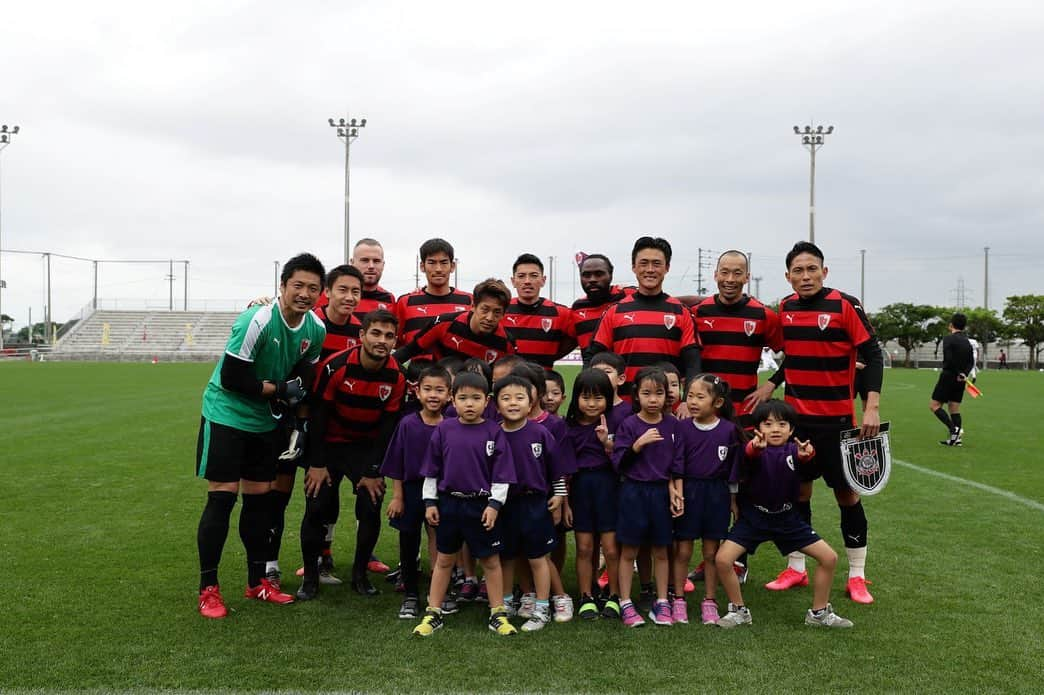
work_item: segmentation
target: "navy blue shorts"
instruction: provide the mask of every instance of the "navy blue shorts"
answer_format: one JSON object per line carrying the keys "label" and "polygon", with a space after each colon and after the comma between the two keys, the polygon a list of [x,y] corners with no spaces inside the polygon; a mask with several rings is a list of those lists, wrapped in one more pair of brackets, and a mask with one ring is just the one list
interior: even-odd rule
{"label": "navy blue shorts", "polygon": [[617,525],[618,493],[619,484],[617,474],[608,469],[592,470],[580,470],[572,477],[569,501],[573,516],[573,530],[577,532],[600,534],[614,531]]}
{"label": "navy blue shorts", "polygon": [[620,486],[616,532],[617,544],[639,546],[647,543],[653,546],[668,546],[672,544],[673,533],[668,481],[642,482],[625,479]]}
{"label": "navy blue shorts", "polygon": [[492,531],[487,531],[482,524],[481,517],[488,504],[488,497],[466,498],[458,498],[446,493],[441,493],[438,501],[439,515],[439,523],[436,527],[436,544],[438,552],[449,555],[458,552],[466,541],[472,555],[476,558],[481,559],[498,554],[501,549],[499,522]]}
{"label": "navy blue shorts", "polygon": [[419,532],[425,521],[426,508],[423,499],[423,480],[403,481],[404,512],[402,516],[390,520],[390,526],[400,531],[408,531]]}
{"label": "navy blue shorts", "polygon": [[705,479],[687,478],[683,481],[684,511],[682,516],[674,519],[674,539],[679,540],[689,540],[704,539],[719,540],[725,538],[728,532],[731,513],[730,509],[731,497],[726,481],[719,479]]}
{"label": "navy blue shorts", "polygon": [[523,555],[530,560],[545,556],[555,548],[557,543],[557,535],[550,513],[547,508],[547,498],[542,494],[525,494],[509,498],[499,513],[497,524],[502,540],[500,555],[508,560]]}
{"label": "navy blue shorts", "polygon": [[727,539],[744,547],[752,555],[762,542],[773,541],[781,554],[785,555],[822,540],[807,522],[803,520],[794,508],[778,513],[766,513],[750,505],[743,505],[740,510],[740,517],[729,532]]}

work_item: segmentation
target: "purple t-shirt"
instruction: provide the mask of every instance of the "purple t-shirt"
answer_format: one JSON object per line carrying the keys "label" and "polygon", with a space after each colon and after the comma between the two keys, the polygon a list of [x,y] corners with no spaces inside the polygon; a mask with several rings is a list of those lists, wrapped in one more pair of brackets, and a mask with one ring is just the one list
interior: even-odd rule
{"label": "purple t-shirt", "polygon": [[685,478],[729,480],[734,483],[738,480],[739,466],[743,453],[737,426],[730,421],[721,419],[710,429],[703,429],[692,419],[680,420],[676,433],[678,446],[681,450]]}
{"label": "purple t-shirt", "polygon": [[[680,447],[676,446],[676,430],[682,422],[670,416],[664,416],[659,424],[650,425],[634,414],[622,422],[615,435],[612,460],[614,467],[628,479],[646,482],[669,481],[674,474],[680,476],[683,472],[683,464]],[[656,428],[664,439],[660,441],[648,444],[635,454],[631,448],[635,441],[650,428]]]}
{"label": "purple t-shirt", "polygon": [[550,433],[558,445],[559,455],[562,459],[561,467],[568,470],[571,475],[577,468],[573,449],[568,443],[568,426],[563,418],[545,410],[542,416],[531,421],[541,425]]}
{"label": "purple t-shirt", "polygon": [[633,415],[634,411],[631,403],[625,400],[613,406],[611,406],[607,415],[607,427],[611,435],[615,434],[624,420]]}
{"label": "purple t-shirt", "polygon": [[576,470],[566,467],[566,462],[560,454],[560,447],[548,430],[534,421],[527,421],[525,425],[516,431],[504,431],[515,468],[517,484],[510,487],[509,495],[534,491],[545,495],[550,492],[552,483],[563,476],[572,474]]}
{"label": "purple t-shirt", "polygon": [[786,503],[794,504],[798,501],[801,481],[797,469],[802,464],[798,458],[798,448],[795,443],[789,442],[782,446],[769,446],[760,452],[760,456],[746,456],[750,478],[740,483],[740,502],[760,506],[772,511],[781,510]]}
{"label": "purple t-shirt", "polygon": [[437,478],[439,492],[471,494],[490,493],[493,483],[516,483],[513,460],[503,430],[496,422],[489,419],[477,424],[464,424],[457,418],[445,420],[436,427],[424,457],[420,472],[423,477]]}
{"label": "purple t-shirt", "polygon": [[611,461],[602,443],[598,440],[596,432],[597,422],[588,425],[572,424],[568,425],[568,445],[574,454],[576,470],[580,471],[607,468],[611,466]]}
{"label": "purple t-shirt", "polygon": [[[494,401],[491,398],[483,410],[482,417],[487,420],[492,420],[499,423],[502,419]],[[458,418],[458,413],[452,402],[444,409],[444,416],[447,418]]]}
{"label": "purple t-shirt", "polygon": [[396,480],[407,481],[423,480],[420,469],[424,453],[428,448],[431,438],[437,426],[424,423],[419,413],[415,412],[404,417],[399,423],[387,449],[380,471],[382,475]]}

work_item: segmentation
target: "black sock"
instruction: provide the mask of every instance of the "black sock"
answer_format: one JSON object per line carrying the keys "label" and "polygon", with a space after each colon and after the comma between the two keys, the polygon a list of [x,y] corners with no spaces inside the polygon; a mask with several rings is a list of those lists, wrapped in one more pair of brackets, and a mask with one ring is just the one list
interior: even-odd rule
{"label": "black sock", "polygon": [[867,546],[867,539],[868,523],[862,503],[859,501],[854,505],[846,507],[840,507],[841,529],[845,547],[852,548],[858,548]]}
{"label": "black sock", "polygon": [[356,539],[356,547],[352,572],[353,579],[365,578],[369,561],[378,541],[381,523],[380,519],[381,499],[374,505],[367,490],[360,490],[356,498],[355,510],[358,523]]}
{"label": "black sock", "polygon": [[240,537],[246,551],[248,567],[248,587],[256,587],[264,576],[268,553],[269,523],[270,518],[267,494],[242,494],[243,499],[239,524]]}
{"label": "black sock", "polygon": [[197,542],[200,565],[200,590],[218,584],[218,567],[230,525],[230,518],[237,496],[235,492],[217,491],[210,491],[207,497],[207,502],[201,515],[197,532]]}
{"label": "black sock", "polygon": [[953,432],[953,423],[944,408],[940,407],[934,411],[935,416],[947,427],[948,432]]}
{"label": "black sock", "polygon": [[953,424],[953,431],[955,432],[962,427],[962,417],[960,413],[950,413],[950,418]]}
{"label": "black sock", "polygon": [[269,533],[269,561],[278,561],[281,548],[281,542],[284,530],[286,509],[291,499],[291,493],[272,489],[267,495],[271,519]]}
{"label": "black sock", "polygon": [[812,516],[810,500],[805,500],[803,501],[799,501],[795,504],[795,508],[800,518],[811,526],[811,520]]}
{"label": "black sock", "polygon": [[421,529],[411,530],[400,531],[399,545],[400,549],[400,566],[401,570],[400,577],[403,583],[405,594],[419,595],[419,560],[418,553],[421,541]]}

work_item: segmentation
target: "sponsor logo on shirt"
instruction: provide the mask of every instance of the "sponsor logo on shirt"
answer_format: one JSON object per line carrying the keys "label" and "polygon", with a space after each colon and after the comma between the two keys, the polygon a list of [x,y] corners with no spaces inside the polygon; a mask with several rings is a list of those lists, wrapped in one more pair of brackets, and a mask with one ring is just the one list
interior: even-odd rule
{"label": "sponsor logo on shirt", "polygon": [[624,314],[623,317],[626,321],[634,322],[635,318],[634,314]]}
{"label": "sponsor logo on shirt", "polygon": [[354,392],[354,388],[355,382],[351,380],[345,379],[343,383],[348,389],[350,391]]}
{"label": "sponsor logo on shirt", "polygon": [[707,319],[703,319],[703,323],[707,326],[711,328],[713,328],[714,321],[712,320]]}
{"label": "sponsor logo on shirt", "polygon": [[792,314],[785,314],[785,320],[791,323],[793,323],[794,318]]}

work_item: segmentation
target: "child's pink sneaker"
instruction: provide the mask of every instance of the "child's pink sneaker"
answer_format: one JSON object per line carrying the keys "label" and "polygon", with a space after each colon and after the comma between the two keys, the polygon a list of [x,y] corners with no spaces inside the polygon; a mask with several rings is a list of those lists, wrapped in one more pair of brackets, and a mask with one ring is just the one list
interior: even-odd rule
{"label": "child's pink sneaker", "polygon": [[701,620],[703,624],[716,624],[720,616],[719,617],[717,606],[714,599],[704,599],[701,603]]}

